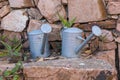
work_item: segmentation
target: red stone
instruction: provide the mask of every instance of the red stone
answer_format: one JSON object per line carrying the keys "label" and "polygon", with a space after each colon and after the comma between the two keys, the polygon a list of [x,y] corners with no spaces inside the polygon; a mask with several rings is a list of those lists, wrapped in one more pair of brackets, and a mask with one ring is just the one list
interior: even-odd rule
{"label": "red stone", "polygon": [[10,11],[10,7],[8,6],[3,6],[0,10],[0,16],[1,18],[8,14]]}
{"label": "red stone", "polygon": [[117,25],[116,30],[119,31],[120,31],[120,17],[117,22]]}
{"label": "red stone", "polygon": [[27,31],[28,32],[30,32],[34,30],[39,30],[42,24],[42,22],[37,20],[32,19],[31,18],[28,26]]}
{"label": "red stone", "polygon": [[117,43],[113,42],[106,43],[99,41],[99,50],[104,51],[113,50],[117,48],[116,44]]}
{"label": "red stone", "polygon": [[59,13],[62,17],[66,17],[66,13],[64,8],[61,2],[61,0],[39,0],[38,5],[38,7],[42,15],[51,23],[56,22],[54,21],[59,21],[60,20],[58,14]]}
{"label": "red stone", "polygon": [[110,50],[108,51],[101,51],[96,53],[94,57],[97,59],[100,59],[110,63],[115,69],[115,50]]}
{"label": "red stone", "polygon": [[93,80],[91,79],[100,80],[110,79],[113,80],[117,80],[117,76],[116,71],[110,64],[102,60],[92,59],[85,59],[87,60],[81,59],[59,59],[61,60],[45,61],[36,63],[32,63],[26,64],[24,65],[24,69],[23,69],[26,79],[27,80]]}
{"label": "red stone", "polygon": [[69,19],[71,20],[76,17],[76,21],[74,22],[78,22],[82,23],[92,21],[100,21],[106,19],[107,16],[106,15],[105,6],[103,0],[68,0],[68,11]]}
{"label": "red stone", "polygon": [[52,31],[49,35],[49,41],[52,41],[61,40],[60,32],[62,27],[61,25],[51,24],[50,24],[52,28]]}
{"label": "red stone", "polygon": [[120,14],[120,1],[116,2],[118,1],[113,1],[115,2],[112,1],[108,3],[108,13],[111,14]]}
{"label": "red stone", "polygon": [[12,0],[9,0],[10,6],[14,8],[22,8],[29,7],[33,7],[34,5],[32,1],[33,0],[14,0],[16,1]]}

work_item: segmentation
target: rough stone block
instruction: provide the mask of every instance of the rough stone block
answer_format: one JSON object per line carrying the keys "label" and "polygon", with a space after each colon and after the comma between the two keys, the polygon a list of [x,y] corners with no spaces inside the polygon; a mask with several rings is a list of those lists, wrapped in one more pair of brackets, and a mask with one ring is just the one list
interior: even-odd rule
{"label": "rough stone block", "polygon": [[4,6],[9,4],[9,2],[7,1],[3,1],[5,2],[0,2],[0,8]]}
{"label": "rough stone block", "polygon": [[10,4],[10,7],[17,8],[32,7],[34,6],[34,5],[32,1],[33,0],[14,0],[16,1],[12,0],[8,0]]}
{"label": "rough stone block", "polygon": [[113,1],[117,2],[115,1],[120,1],[120,0],[106,0],[104,1],[109,1],[109,2]]}
{"label": "rough stone block", "polygon": [[[7,39],[14,40],[12,39],[17,38],[19,40],[21,40],[21,36],[20,33],[16,32],[8,31],[4,30],[3,35],[7,37]],[[6,42],[8,41],[10,40],[6,40]]]}
{"label": "rough stone block", "polygon": [[102,21],[95,23],[98,25],[102,28],[109,29],[115,29],[116,27],[116,20],[104,20],[106,21]]}
{"label": "rough stone block", "polygon": [[115,29],[116,27],[116,20],[104,20],[106,21],[94,22],[96,23],[92,22],[87,24],[81,24],[76,27],[78,27],[86,31],[91,31],[93,25],[97,25],[101,28],[110,29]]}
{"label": "rough stone block", "polygon": [[116,20],[120,17],[116,14],[112,15],[108,15],[109,18],[112,19]]}
{"label": "rough stone block", "polygon": [[42,22],[37,20],[31,19],[28,26],[27,31],[28,32],[35,30],[40,30],[40,26],[42,25]]}
{"label": "rough stone block", "polygon": [[60,32],[62,27],[61,25],[51,24],[50,24],[52,28],[52,31],[49,35],[49,41],[52,41],[61,40]]}
{"label": "rough stone block", "polygon": [[46,61],[35,63],[24,64],[24,69],[23,69],[26,79],[27,80],[117,80],[117,76],[116,71],[110,64],[102,60],[92,59],[83,60],[81,59],[59,59],[61,60]]}
{"label": "rough stone block", "polygon": [[40,0],[34,0],[35,6],[37,6],[39,1]]}
{"label": "rough stone block", "polygon": [[[99,50],[103,51],[114,50],[117,48],[116,44],[117,43],[113,42],[106,43],[99,41]],[[112,45],[112,46],[111,47],[111,45]]]}
{"label": "rough stone block", "polygon": [[30,8],[29,10],[28,8],[28,13],[30,18],[33,19],[39,20],[43,17],[39,11],[38,9],[34,8]]}
{"label": "rough stone block", "polygon": [[66,17],[66,13],[64,8],[61,2],[61,0],[39,0],[38,5],[38,7],[42,15],[51,23],[52,23],[59,20],[58,13],[63,17]]}
{"label": "rough stone block", "polygon": [[5,0],[0,0],[0,2],[7,1]]}
{"label": "rough stone block", "polygon": [[1,28],[6,30],[18,32],[22,32],[26,26],[28,19],[27,15],[26,14],[25,10],[14,10],[11,12],[6,16],[2,19],[1,24]]}
{"label": "rough stone block", "polygon": [[108,6],[108,13],[111,14],[120,14],[120,1],[113,1],[109,2],[107,8]]}
{"label": "rough stone block", "polygon": [[81,22],[82,23],[92,21],[98,21],[106,19],[106,15],[105,6],[103,0],[88,0],[90,1],[86,0],[68,0],[68,8],[69,18],[70,20],[76,17],[76,22]]}
{"label": "rough stone block", "polygon": [[101,37],[103,40],[101,41],[106,42],[111,42],[115,39],[114,38],[111,31],[110,31],[103,29],[102,32]]}
{"label": "rough stone block", "polygon": [[10,11],[10,7],[8,6],[3,6],[0,10],[0,16],[1,18],[8,14]]}
{"label": "rough stone block", "polygon": [[120,43],[120,37],[116,37],[118,38],[115,38],[115,42]]}
{"label": "rough stone block", "polygon": [[120,17],[117,22],[117,25],[116,30],[120,31]]}
{"label": "rough stone block", "polygon": [[105,61],[109,63],[115,68],[115,50],[111,50],[107,51],[101,51],[96,53],[94,57],[97,59],[100,59]]}
{"label": "rough stone block", "polygon": [[62,4],[67,5],[68,4],[68,0],[62,0]]}

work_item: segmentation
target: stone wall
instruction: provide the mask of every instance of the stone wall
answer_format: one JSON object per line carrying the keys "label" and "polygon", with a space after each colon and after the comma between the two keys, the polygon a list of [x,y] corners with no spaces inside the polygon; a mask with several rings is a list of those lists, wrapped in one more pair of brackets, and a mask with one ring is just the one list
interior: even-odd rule
{"label": "stone wall", "polygon": [[[41,25],[45,22],[46,22],[50,23],[53,29],[52,33],[50,34],[49,41],[57,41],[61,40],[59,33],[60,29],[61,31],[62,26],[59,20],[59,18],[57,14],[58,13],[65,18],[67,18],[70,20],[75,17],[76,17],[76,20],[74,24],[74,27],[78,27],[84,30],[85,32],[85,38],[89,34],[91,30],[91,26],[97,24],[95,25],[99,25],[103,30],[103,35],[108,34],[107,37],[108,40],[106,41],[104,46],[100,45],[100,50],[109,50],[114,49],[117,47],[115,46],[108,46],[111,45],[115,45],[114,40],[113,33],[110,31],[117,30],[119,34],[120,28],[119,27],[120,23],[119,19],[120,9],[120,1],[118,0],[90,0],[92,1],[84,0],[68,0],[70,1],[64,0],[56,0],[58,1],[50,0],[15,0],[17,1],[11,0],[0,0],[0,30],[4,32],[1,32],[1,35],[6,35],[10,38],[13,38],[11,37],[15,36],[20,39],[27,39],[27,32],[29,32],[33,30],[39,29]],[[118,38],[118,35],[115,35],[115,37],[117,36]],[[101,49],[104,48],[106,49]]]}
{"label": "stone wall", "polygon": [[[84,37],[87,37],[89,34],[91,30],[92,25],[99,25],[103,30],[103,35],[104,37],[107,33],[106,40],[103,41],[105,42],[101,42],[99,39],[95,39],[94,37],[93,41],[89,42],[89,46],[93,52],[95,49],[93,48],[99,47],[99,50],[104,51],[115,50],[117,46],[116,47],[115,41],[119,42],[120,20],[119,16],[120,12],[120,1],[118,0],[93,0],[87,1],[89,0],[67,0],[56,0],[58,1],[50,0],[15,0],[17,1],[11,0],[0,0],[0,27],[1,33],[0,35],[7,35],[9,39],[10,38],[13,38],[15,35],[18,39],[27,40],[27,32],[29,32],[33,30],[40,29],[40,27],[43,23],[48,22],[52,26],[53,30],[49,37],[49,41],[51,41],[51,46],[52,44],[53,49],[56,48],[56,44],[54,44],[54,41],[59,41],[61,40],[60,35],[59,33],[62,27],[61,22],[60,24],[59,18],[57,14],[58,13],[65,18],[67,18],[70,20],[75,17],[76,17],[76,20],[74,24],[74,27],[78,27],[84,30]],[[28,41],[24,42],[24,47],[28,47]]]}
{"label": "stone wall", "polygon": [[[58,41],[61,41],[60,35],[60,31],[62,27],[62,25],[57,14],[59,13],[62,16],[70,20],[76,17],[76,20],[73,26],[76,27],[78,27],[84,30],[84,36],[85,38],[89,35],[91,31],[91,27],[94,25],[97,25],[101,27],[103,32],[102,37],[101,39],[95,38],[91,39],[93,40],[88,43],[88,46],[92,52],[95,52],[96,50],[100,50],[99,51],[98,58],[104,58],[104,56],[110,57],[112,61],[113,60],[114,64],[115,56],[115,49],[120,48],[120,4],[120,0],[0,0],[0,35],[5,35],[9,38],[11,39],[15,36],[19,39],[20,39],[24,41],[23,44],[24,48],[28,48],[29,45],[27,39],[28,39],[27,34],[29,32],[33,30],[40,29],[40,27],[43,23],[47,22],[51,25],[53,29],[49,36],[49,40],[52,48],[56,51],[57,47],[59,43],[55,43]],[[112,63],[109,59],[108,61],[110,61],[112,65]],[[102,54],[101,53],[105,53],[104,55]],[[101,56],[99,56],[99,54],[101,54]],[[104,37],[105,35],[105,39]]]}
{"label": "stone wall", "polygon": [[[119,42],[120,21],[120,1],[118,0],[89,0],[91,1],[85,0],[84,1],[82,0],[58,0],[57,1],[51,0],[15,0],[17,1],[11,0],[0,0],[0,27],[1,33],[0,35],[6,35],[9,37],[7,38],[12,38],[15,36],[19,39],[27,40],[27,32],[29,32],[33,30],[40,29],[40,27],[43,23],[47,22],[51,25],[53,29],[52,32],[49,37],[49,41],[51,41],[51,46],[54,42],[55,41],[59,41],[61,40],[60,35],[59,33],[62,27],[61,22],[60,24],[59,18],[57,14],[58,13],[65,18],[67,18],[70,20],[75,17],[76,17],[76,20],[74,24],[74,27],[78,27],[84,30],[84,37],[87,37],[89,34],[91,30],[92,25],[99,25],[103,30],[103,35],[104,37],[107,33],[106,40],[104,40],[104,43],[96,40],[92,42],[91,41],[89,46],[92,48],[95,47],[94,44],[90,44],[96,42],[98,45],[100,50],[105,51],[110,50],[114,50],[116,47],[115,41]],[[23,42],[25,43],[25,47],[29,47],[27,45],[28,42]],[[53,48],[55,48],[54,45]],[[101,44],[103,43],[104,45]],[[114,46],[109,46],[112,45]]]}
{"label": "stone wall", "polygon": [[[74,19],[72,18],[76,17],[76,20],[73,26],[81,29],[84,30],[83,37],[86,38],[91,32],[91,28],[93,25],[97,25],[101,27],[103,32],[101,37],[99,38],[92,38],[92,40],[88,43],[87,48],[88,49],[92,52],[90,53],[95,53],[96,51],[100,51],[94,55],[96,55],[95,58],[102,59],[103,59],[109,62],[110,64],[115,65],[115,52],[118,59],[120,56],[120,0],[0,0],[0,36],[5,35],[10,39],[11,39],[15,36],[20,40],[24,41],[23,42],[23,46],[24,48],[28,48],[29,44],[28,45],[28,40],[27,33],[33,30],[35,30],[40,29],[40,28],[42,24],[47,22],[51,25],[53,29],[49,36],[49,40],[51,45],[51,47],[54,51],[58,52],[60,46],[58,46],[60,43],[61,42],[60,31],[62,27],[62,25],[59,19],[58,14],[58,13],[65,18],[67,18],[69,20]],[[90,54],[87,51],[83,53],[86,53]],[[120,63],[116,62],[118,66],[118,64]]]}

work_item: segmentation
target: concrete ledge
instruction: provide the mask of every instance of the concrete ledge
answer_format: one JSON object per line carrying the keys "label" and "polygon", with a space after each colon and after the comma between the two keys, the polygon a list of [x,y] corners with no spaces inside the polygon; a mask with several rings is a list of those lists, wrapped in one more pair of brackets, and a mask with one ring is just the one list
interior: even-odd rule
{"label": "concrete ledge", "polygon": [[117,80],[117,74],[115,69],[108,63],[102,60],[96,59],[89,59],[85,60],[81,59],[60,59],[58,60],[53,60],[45,61],[41,62],[31,63],[24,64],[24,69],[23,69],[26,79],[27,80]]}

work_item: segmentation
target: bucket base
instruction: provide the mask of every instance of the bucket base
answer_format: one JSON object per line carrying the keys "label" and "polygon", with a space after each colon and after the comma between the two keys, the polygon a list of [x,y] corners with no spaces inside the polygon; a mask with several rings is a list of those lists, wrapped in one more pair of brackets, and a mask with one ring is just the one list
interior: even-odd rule
{"label": "bucket base", "polygon": [[71,55],[65,54],[61,54],[61,56],[68,58],[79,58],[81,56],[79,55]]}
{"label": "bucket base", "polygon": [[45,52],[42,56],[42,54],[37,55],[33,55],[33,52],[31,55],[32,60],[33,59],[42,57],[45,58],[50,56],[50,53],[45,54]]}

